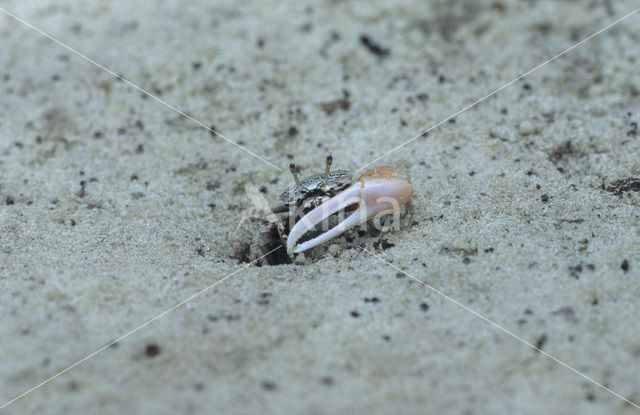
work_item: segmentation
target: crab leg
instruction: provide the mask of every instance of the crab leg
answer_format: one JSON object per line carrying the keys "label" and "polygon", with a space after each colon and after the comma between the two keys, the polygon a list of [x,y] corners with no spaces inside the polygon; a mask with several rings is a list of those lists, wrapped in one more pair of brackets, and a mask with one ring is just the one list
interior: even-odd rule
{"label": "crab leg", "polygon": [[[375,216],[393,212],[409,201],[413,194],[413,188],[410,183],[407,175],[389,167],[378,167],[364,174],[352,185],[326,202],[312,210],[298,221],[289,233],[287,240],[287,252],[299,253],[319,245],[336,237],[351,228],[366,221]],[[328,231],[299,245],[295,243],[307,232],[336,212],[354,204],[359,205],[357,209],[343,221]]]}

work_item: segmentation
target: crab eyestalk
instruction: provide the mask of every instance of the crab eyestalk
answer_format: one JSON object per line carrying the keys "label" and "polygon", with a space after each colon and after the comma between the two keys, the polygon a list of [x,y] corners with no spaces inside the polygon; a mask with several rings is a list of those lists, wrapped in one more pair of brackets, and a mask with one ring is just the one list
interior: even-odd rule
{"label": "crab eyestalk", "polygon": [[296,185],[301,189],[302,189],[302,186],[298,177],[295,163],[290,163],[289,167],[294,179]]}
{"label": "crab eyestalk", "polygon": [[[352,185],[321,205],[312,210],[298,221],[291,230],[287,239],[287,252],[292,253],[300,253],[330,240],[336,237],[349,229],[378,215],[382,215],[396,211],[402,206],[409,202],[414,192],[408,176],[394,168],[385,166],[375,168],[365,173]],[[297,241],[307,232],[313,229],[332,215],[352,205],[358,205],[357,209],[341,222],[332,228],[314,238],[297,245]]]}
{"label": "crab eyestalk", "polygon": [[325,174],[324,176],[323,185],[326,185],[327,183],[330,172],[330,169],[333,159],[331,155],[327,155],[326,160]]}

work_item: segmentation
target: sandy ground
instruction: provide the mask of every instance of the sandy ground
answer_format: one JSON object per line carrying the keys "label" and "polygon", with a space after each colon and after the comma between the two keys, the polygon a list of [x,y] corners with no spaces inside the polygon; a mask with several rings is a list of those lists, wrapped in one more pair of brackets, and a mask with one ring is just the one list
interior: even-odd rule
{"label": "sandy ground", "polygon": [[413,227],[386,234],[338,239],[295,264],[266,267],[246,266],[247,249],[258,224],[250,222],[235,230],[242,210],[251,205],[242,187],[250,179],[273,202],[290,181],[287,165],[295,158],[303,175],[322,172],[326,153],[334,154],[334,167],[355,170],[633,10],[635,1],[328,1],[314,2],[252,1],[73,2],[0,0],[1,6],[262,157],[281,172],[34,31],[2,14],[0,23],[0,405],[17,396],[224,277],[236,273],[171,312],[0,410],[8,414],[154,413],[410,413],[632,414],[639,410],[364,251],[362,246],[629,400],[640,404],[640,132],[640,12],[374,164],[395,166],[409,174],[415,187]]}

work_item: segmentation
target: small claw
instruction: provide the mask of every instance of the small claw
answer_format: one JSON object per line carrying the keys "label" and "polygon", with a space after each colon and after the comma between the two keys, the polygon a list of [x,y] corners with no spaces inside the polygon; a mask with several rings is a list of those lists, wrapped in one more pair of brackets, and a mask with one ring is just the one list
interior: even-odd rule
{"label": "small claw", "polygon": [[[382,215],[396,211],[410,200],[413,194],[413,188],[407,175],[391,167],[378,167],[364,174],[352,185],[321,205],[312,210],[294,225],[287,238],[287,252],[299,253],[319,245],[336,237],[351,228],[368,220],[377,215]],[[297,241],[307,232],[333,214],[352,205],[359,205],[357,209],[341,222],[324,233],[297,246]]]}

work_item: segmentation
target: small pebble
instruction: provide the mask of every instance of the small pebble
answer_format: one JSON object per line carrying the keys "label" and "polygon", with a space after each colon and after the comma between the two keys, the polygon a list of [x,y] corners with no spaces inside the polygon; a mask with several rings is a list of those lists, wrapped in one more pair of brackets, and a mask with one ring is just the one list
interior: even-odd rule
{"label": "small pebble", "polygon": [[537,131],[536,130],[532,123],[528,121],[524,121],[519,124],[518,128],[518,132],[522,135],[528,135],[533,134]]}

